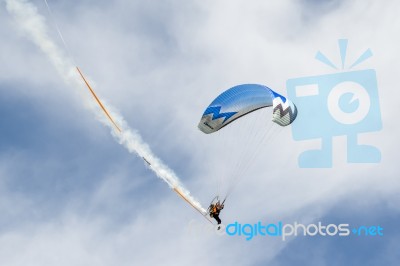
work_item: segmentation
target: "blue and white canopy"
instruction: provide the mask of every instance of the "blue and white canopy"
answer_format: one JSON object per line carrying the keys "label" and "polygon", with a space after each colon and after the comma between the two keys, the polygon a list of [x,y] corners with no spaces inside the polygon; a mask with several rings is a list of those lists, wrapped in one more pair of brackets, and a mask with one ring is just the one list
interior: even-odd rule
{"label": "blue and white canopy", "polygon": [[198,126],[201,131],[207,134],[215,132],[237,119],[259,109],[272,106],[273,110],[272,121],[282,126],[286,126],[292,123],[295,119],[297,115],[297,108],[291,101],[267,87],[262,85],[252,84],[244,84],[230,88],[218,96],[205,110]]}

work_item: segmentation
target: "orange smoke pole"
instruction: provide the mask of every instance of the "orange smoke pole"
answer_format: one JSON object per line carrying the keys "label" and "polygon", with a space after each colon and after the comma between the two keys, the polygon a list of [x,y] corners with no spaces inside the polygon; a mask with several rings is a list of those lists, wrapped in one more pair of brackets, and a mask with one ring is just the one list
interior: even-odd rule
{"label": "orange smoke pole", "polygon": [[86,79],[83,75],[79,68],[76,65],[76,68],[81,77],[85,83],[87,87],[99,105],[102,109],[105,114],[117,130],[120,134],[122,132],[121,130],[115,122],[109,113],[100,100],[97,96],[94,91],[91,87]]}

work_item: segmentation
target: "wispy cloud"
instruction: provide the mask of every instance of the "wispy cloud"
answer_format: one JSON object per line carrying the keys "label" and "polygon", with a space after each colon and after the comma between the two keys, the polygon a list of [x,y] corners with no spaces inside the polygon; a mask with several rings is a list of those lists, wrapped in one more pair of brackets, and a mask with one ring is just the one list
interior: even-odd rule
{"label": "wispy cloud", "polygon": [[[73,55],[93,79],[98,92],[119,109],[128,123],[139,130],[155,152],[182,177],[184,183],[204,203],[208,203],[215,190],[215,173],[229,173],[229,167],[221,159],[226,153],[221,147],[209,145],[209,140],[195,128],[205,106],[221,91],[237,84],[250,82],[266,84],[285,95],[285,83],[288,78],[312,75],[334,71],[312,58],[319,49],[337,65],[341,66],[336,39],[349,38],[347,60],[353,61],[369,47],[375,55],[355,68],[373,68],[377,71],[383,126],[383,131],[367,136],[360,136],[360,140],[371,142],[382,150],[382,163],[378,165],[347,165],[343,159],[345,139],[334,139],[334,169],[298,169],[296,156],[312,144],[293,141],[289,132],[282,132],[285,145],[270,142],[234,193],[222,214],[223,222],[270,220],[279,220],[352,219],[360,221],[374,215],[363,212],[346,215],[347,205],[330,216],[332,210],[344,197],[351,206],[351,195],[356,193],[360,201],[371,202],[377,198],[385,198],[381,206],[385,213],[398,212],[398,208],[385,209],[383,205],[399,201],[394,192],[399,190],[397,155],[399,127],[396,122],[398,93],[395,87],[397,75],[399,36],[398,2],[392,0],[384,3],[367,1],[331,2],[322,6],[313,1],[244,2],[186,1],[170,1],[166,3],[111,1],[84,1],[78,4],[67,1],[50,2]],[[11,112],[4,106],[0,107],[7,115],[8,133],[2,128],[2,143],[6,143],[8,136],[29,134],[29,127],[22,127],[24,110],[40,123],[31,125],[33,136],[30,145],[8,143],[15,153],[2,149],[0,174],[1,208],[11,215],[0,218],[8,226],[0,234],[0,264],[9,265],[64,265],[96,264],[103,265],[161,264],[168,265],[212,265],[216,263],[234,265],[263,265],[267,263],[286,265],[296,263],[297,245],[325,247],[313,258],[322,264],[326,262],[328,250],[341,244],[334,239],[327,244],[321,240],[299,238],[285,243],[271,239],[260,239],[248,242],[236,237],[192,236],[186,233],[185,228],[191,219],[201,219],[147,171],[142,161],[130,156],[82,109],[80,99],[89,97],[83,88],[73,89],[63,84],[41,52],[21,35],[8,13],[4,7],[0,12],[2,42],[1,43],[0,88],[2,99],[13,93],[15,100],[32,100],[33,107],[15,104],[20,112]],[[52,142],[46,147],[69,146],[69,152],[64,153],[54,148],[42,149],[39,140]],[[397,240],[390,239],[383,254],[389,254]],[[35,1],[39,13],[46,14],[45,5],[40,1]],[[38,21],[27,25],[35,31],[41,30]],[[47,34],[57,43],[56,31],[49,29]],[[392,220],[398,216],[381,215],[383,222]],[[43,45],[43,49],[65,53],[49,45]],[[270,151],[279,148],[283,151],[272,158]],[[51,61],[64,69],[63,62]],[[31,178],[30,171],[36,171],[36,178]],[[339,258],[329,257],[333,265]],[[63,107],[60,94],[69,108]],[[370,209],[367,204],[359,207],[363,210]],[[343,253],[344,258],[350,257],[351,253]],[[47,136],[40,138],[39,130]],[[282,259],[286,254],[292,261]],[[357,244],[348,248],[357,250]],[[53,189],[49,180],[58,188]]]}

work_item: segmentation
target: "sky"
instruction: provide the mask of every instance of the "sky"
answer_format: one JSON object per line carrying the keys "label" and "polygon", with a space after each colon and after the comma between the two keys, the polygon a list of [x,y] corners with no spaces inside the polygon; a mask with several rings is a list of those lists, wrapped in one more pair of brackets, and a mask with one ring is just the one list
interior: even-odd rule
{"label": "sky", "polygon": [[[400,22],[398,1],[324,1],[302,0],[266,1],[118,1],[78,1],[48,0],[68,48],[62,42],[44,1],[30,1],[45,20],[49,37],[63,53],[82,69],[103,101],[121,114],[129,126],[138,132],[156,155],[177,174],[182,183],[203,206],[207,206],[216,193],[218,176],[233,175],[235,155],[247,147],[249,152],[262,143],[257,155],[231,194],[221,215],[224,223],[300,223],[348,224],[355,226],[382,226],[384,236],[291,236],[285,241],[277,237],[258,236],[248,241],[242,236],[218,235],[208,231],[208,222],[178,196],[146,166],[142,159],[129,152],[117,142],[98,114],[91,112],[92,98],[85,88],[66,82],[47,55],[21,29],[16,18],[8,12],[4,0],[0,9],[0,124],[0,265],[7,265],[335,265],[397,265],[399,260],[400,172],[397,164],[400,128],[397,117],[399,92],[396,87],[399,68]],[[353,70],[375,69],[382,126],[379,131],[359,134],[360,142],[376,146],[382,154],[380,163],[346,163],[346,136],[333,138],[333,166],[329,168],[300,168],[298,161],[299,153],[318,145],[318,140],[296,141],[291,128],[277,129],[266,142],[248,145],[246,129],[241,128],[237,138],[220,134],[215,138],[198,131],[197,125],[206,106],[221,92],[237,84],[254,83],[266,85],[287,96],[287,81],[291,79],[344,72],[345,68],[336,70],[314,59],[318,50],[340,66],[338,39],[348,39],[347,62],[354,62],[368,47],[374,55]]]}

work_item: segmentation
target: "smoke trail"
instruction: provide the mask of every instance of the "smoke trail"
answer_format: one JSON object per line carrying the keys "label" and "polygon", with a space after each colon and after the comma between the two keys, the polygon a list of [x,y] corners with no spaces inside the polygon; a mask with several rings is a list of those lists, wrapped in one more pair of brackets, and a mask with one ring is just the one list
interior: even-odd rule
{"label": "smoke trail", "polygon": [[[76,70],[72,60],[68,56],[64,55],[63,50],[58,47],[51,39],[48,34],[48,29],[45,22],[45,18],[37,12],[37,8],[26,0],[6,0],[6,7],[9,13],[13,15],[18,25],[31,41],[37,45],[47,56],[65,82],[75,87],[83,87],[82,81]],[[206,210],[202,207],[200,203],[191,196],[188,190],[183,187],[175,173],[167,166],[154,154],[146,143],[142,139],[137,131],[130,129],[123,117],[119,114],[110,105],[106,108],[111,112],[109,112],[121,129],[120,133],[115,132],[112,124],[102,115],[100,115],[102,111],[98,107],[91,104],[91,110],[95,113],[97,117],[101,117],[101,122],[110,128],[114,138],[130,152],[147,159],[151,170],[155,172],[157,176],[163,180],[177,193],[198,211],[204,215],[206,214]]]}

